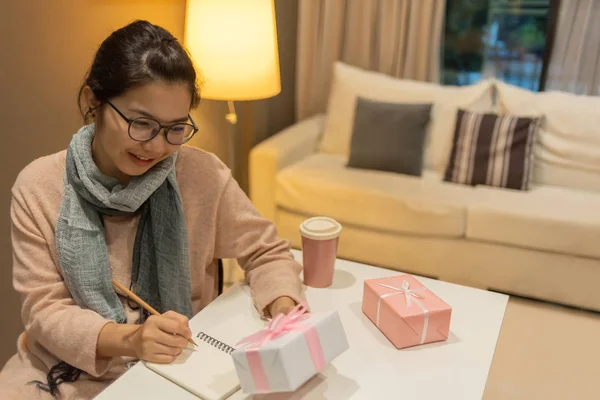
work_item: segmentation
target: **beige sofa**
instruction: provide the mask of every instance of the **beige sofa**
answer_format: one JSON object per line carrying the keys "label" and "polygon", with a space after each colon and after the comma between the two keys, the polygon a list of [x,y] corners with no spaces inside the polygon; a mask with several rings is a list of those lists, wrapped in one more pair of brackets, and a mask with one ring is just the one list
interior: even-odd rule
{"label": "beige sofa", "polygon": [[[250,197],[263,215],[275,221],[281,235],[300,248],[299,224],[307,217],[326,214],[344,225],[339,250],[340,257],[468,285],[600,311],[600,111],[600,99],[561,93],[533,93],[490,79],[468,87],[448,87],[396,79],[337,63],[326,113],[303,120],[257,145],[250,154]],[[536,142],[532,190],[518,191],[482,186],[472,187],[444,182],[442,178],[448,160],[454,129],[456,111],[460,107],[471,110],[544,117]],[[346,168],[353,117],[353,106],[357,96],[396,102],[430,102],[434,104],[427,132],[423,176],[417,177],[385,172]]]}

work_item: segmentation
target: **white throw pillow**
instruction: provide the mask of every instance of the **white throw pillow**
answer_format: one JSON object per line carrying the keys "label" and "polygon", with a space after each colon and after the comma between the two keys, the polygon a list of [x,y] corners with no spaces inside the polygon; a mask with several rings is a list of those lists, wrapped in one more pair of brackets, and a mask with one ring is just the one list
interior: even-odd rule
{"label": "white throw pillow", "polygon": [[424,103],[433,104],[425,145],[424,168],[443,174],[446,167],[451,149],[457,110],[461,108],[477,112],[491,112],[493,108],[492,100],[493,80],[485,80],[471,86],[444,86],[439,84],[394,78],[382,73],[364,70],[338,61],[334,64],[331,90],[329,95],[326,119],[323,136],[319,148],[320,152],[345,156],[349,156],[356,100],[360,96],[371,100],[401,103]]}
{"label": "white throw pillow", "polygon": [[533,179],[535,183],[596,191],[600,191],[600,97],[577,95],[560,91],[533,92],[498,81],[498,112],[523,116],[543,116],[543,118],[534,149],[534,170]]}

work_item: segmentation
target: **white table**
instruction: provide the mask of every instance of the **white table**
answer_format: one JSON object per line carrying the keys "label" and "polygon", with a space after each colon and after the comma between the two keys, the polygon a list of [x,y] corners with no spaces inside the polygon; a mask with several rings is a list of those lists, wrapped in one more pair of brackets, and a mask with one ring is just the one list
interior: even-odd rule
{"label": "white table", "polygon": [[[323,371],[294,393],[254,396],[261,399],[397,399],[481,399],[509,296],[420,277],[418,279],[453,307],[449,338],[446,342],[431,343],[398,351],[361,311],[363,280],[400,274],[399,272],[338,259],[333,287],[326,289],[307,288],[306,295],[312,311],[338,310],[348,338],[350,349],[338,357]],[[223,341],[233,344],[244,335],[265,327],[251,303],[248,286],[236,284],[192,319],[190,325],[193,332],[220,327],[220,332],[224,331],[224,324],[232,327],[243,325],[245,330],[225,329],[228,333],[221,336]],[[97,399],[128,399],[132,398],[182,400],[198,400],[196,397],[138,363],[104,391]],[[229,399],[238,400],[251,398],[239,391]],[[301,253],[293,251],[299,260]]]}

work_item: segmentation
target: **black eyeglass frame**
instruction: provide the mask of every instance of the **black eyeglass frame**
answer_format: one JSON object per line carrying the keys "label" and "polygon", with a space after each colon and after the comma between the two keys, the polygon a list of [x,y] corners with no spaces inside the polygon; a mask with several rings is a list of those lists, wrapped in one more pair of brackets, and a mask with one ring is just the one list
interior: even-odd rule
{"label": "black eyeglass frame", "polygon": [[[119,115],[123,119],[128,123],[128,134],[131,139],[140,142],[147,142],[153,139],[162,131],[164,131],[165,138],[168,143],[172,145],[182,145],[186,143],[197,133],[199,129],[189,113],[188,117],[192,124],[182,122],[169,125],[164,125],[159,121],[153,118],[149,117],[145,117],[129,118],[122,113],[114,104],[107,100],[106,103],[110,105]],[[134,138],[131,134],[131,127],[134,121],[141,119],[150,120],[155,122],[158,124],[159,128],[156,133],[149,138],[142,140]],[[172,143],[168,137],[168,133],[173,127],[178,125],[187,125],[193,127],[193,132],[184,142],[178,143]]]}

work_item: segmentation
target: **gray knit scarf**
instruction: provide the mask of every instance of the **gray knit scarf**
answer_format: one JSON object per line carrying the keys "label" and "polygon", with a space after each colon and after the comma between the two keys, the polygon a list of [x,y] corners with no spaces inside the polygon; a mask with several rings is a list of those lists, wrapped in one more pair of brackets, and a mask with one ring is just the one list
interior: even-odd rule
{"label": "gray knit scarf", "polygon": [[122,323],[126,321],[126,312],[113,287],[109,257],[106,243],[102,216],[132,215],[140,211],[140,219],[134,245],[131,280],[136,294],[161,313],[172,310],[192,318],[191,295],[187,233],[182,206],[175,175],[176,154],[166,159],[141,176],[132,178],[125,187],[119,181],[100,172],[92,157],[92,141],[95,131],[95,124],[82,127],[73,137],[67,151],[64,195],[56,230],[56,238],[60,270],[75,302],[81,307],[95,311],[104,317]]}

